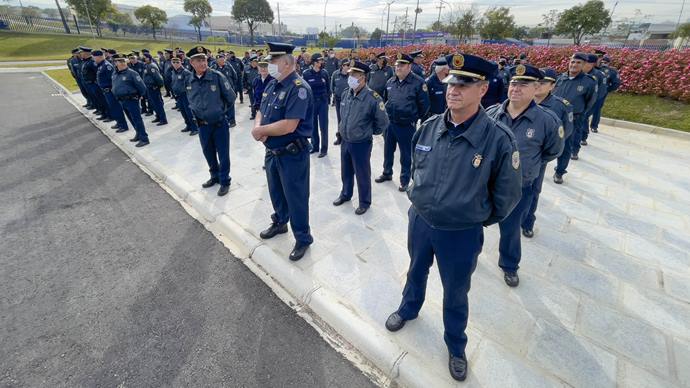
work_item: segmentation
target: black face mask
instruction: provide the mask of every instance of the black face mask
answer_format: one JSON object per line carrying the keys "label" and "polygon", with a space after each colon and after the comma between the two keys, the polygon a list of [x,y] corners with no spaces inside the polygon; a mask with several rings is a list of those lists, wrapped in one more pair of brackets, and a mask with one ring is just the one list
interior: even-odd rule
{"label": "black face mask", "polygon": [[231,59],[235,59],[235,55],[231,55],[230,58]]}

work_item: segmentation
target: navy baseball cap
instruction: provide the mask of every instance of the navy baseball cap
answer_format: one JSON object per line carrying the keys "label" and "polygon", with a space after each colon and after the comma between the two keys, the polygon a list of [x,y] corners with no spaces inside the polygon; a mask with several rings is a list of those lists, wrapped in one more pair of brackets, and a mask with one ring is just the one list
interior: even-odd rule
{"label": "navy baseball cap", "polygon": [[422,52],[422,50],[417,50],[412,52],[411,51],[410,56],[413,58],[415,58],[419,56],[423,57]]}
{"label": "navy baseball cap", "polygon": [[92,56],[103,56],[103,51],[99,50],[93,50],[92,52]]}
{"label": "navy baseball cap", "polygon": [[595,54],[588,54],[587,56],[587,60],[585,60],[589,63],[597,63],[598,59],[598,56]]}
{"label": "navy baseball cap", "polygon": [[311,61],[314,62],[321,60],[323,60],[323,58],[322,54],[318,53],[313,53],[311,57]]}
{"label": "navy baseball cap", "polygon": [[492,76],[497,72],[497,65],[480,57],[468,54],[455,54],[444,57],[450,69],[448,76],[442,80],[443,83],[454,84],[469,84],[480,81],[483,81]]}
{"label": "navy baseball cap", "polygon": [[115,54],[110,58],[114,61],[126,61],[126,59],[125,55],[121,54]]}
{"label": "navy baseball cap", "polygon": [[555,83],[558,77],[558,73],[553,68],[547,67],[545,68],[540,69],[543,74],[543,81],[547,81]]}
{"label": "navy baseball cap", "polygon": [[84,46],[79,46],[79,50],[85,52],[91,52],[92,50],[91,48]]}
{"label": "navy baseball cap", "polygon": [[439,66],[444,66],[448,65],[448,63],[445,57],[440,57],[433,61],[434,65]]}
{"label": "navy baseball cap", "polygon": [[80,51],[79,48],[75,48],[71,50],[71,53],[74,54],[79,52]]}
{"label": "navy baseball cap", "polygon": [[581,60],[587,62],[588,60],[588,54],[580,52],[577,52],[573,54],[571,58]]}
{"label": "navy baseball cap", "polygon": [[525,64],[520,64],[515,66],[510,69],[511,78],[511,82],[515,81],[528,82],[532,82],[541,80],[543,78],[543,74],[538,68],[531,65]]}

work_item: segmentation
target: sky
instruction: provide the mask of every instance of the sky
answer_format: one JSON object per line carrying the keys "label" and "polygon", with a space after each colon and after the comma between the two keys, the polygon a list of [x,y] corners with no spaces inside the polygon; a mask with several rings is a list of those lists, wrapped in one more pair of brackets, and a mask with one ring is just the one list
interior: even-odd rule
{"label": "sky", "polygon": [[[333,31],[336,25],[346,27],[353,23],[370,31],[378,27],[386,30],[386,0],[288,0],[280,2],[280,10],[281,22],[287,25],[290,32],[305,33],[308,27],[324,28],[324,5],[326,1],[326,27],[329,32]],[[441,11],[441,20],[447,20],[472,7],[476,8],[480,13],[493,6],[509,6],[518,25],[534,26],[543,21],[541,15],[552,9],[561,11],[573,6],[575,2],[571,0],[485,0],[467,1],[443,0],[444,7]],[[682,22],[690,20],[690,0],[681,14],[681,9],[684,0],[604,0],[606,8],[610,10],[618,2],[613,15],[614,22],[623,18],[627,18],[654,23],[666,22],[677,23],[680,14]],[[419,0],[419,6],[422,10],[418,17],[417,26],[423,28],[438,20],[440,0]],[[395,0],[390,9],[390,30],[392,30],[395,17],[402,17],[408,8],[410,24],[414,19],[414,11],[417,0]],[[146,4],[154,5],[165,10],[169,17],[184,13],[183,8],[183,0],[148,0]],[[232,0],[210,0],[214,11],[212,15],[229,15],[232,5]],[[54,8],[55,0],[22,0],[24,5],[33,5]],[[111,0],[115,3],[141,7],[141,0]],[[269,0],[277,20],[277,1]],[[5,4],[18,5],[18,0],[1,0]],[[62,6],[66,4],[64,0],[59,0]]]}

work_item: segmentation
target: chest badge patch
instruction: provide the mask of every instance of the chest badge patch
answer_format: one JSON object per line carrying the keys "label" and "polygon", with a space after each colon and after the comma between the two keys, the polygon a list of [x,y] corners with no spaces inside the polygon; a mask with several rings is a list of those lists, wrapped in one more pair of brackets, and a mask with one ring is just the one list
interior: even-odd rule
{"label": "chest badge patch", "polygon": [[535,134],[535,130],[532,128],[528,128],[526,132],[526,137],[531,139],[532,138],[533,138]]}
{"label": "chest badge patch", "polygon": [[475,154],[473,159],[472,161],[472,165],[474,168],[478,168],[481,164],[483,158],[482,155],[479,154]]}
{"label": "chest badge patch", "polygon": [[422,145],[420,144],[416,144],[415,149],[420,151],[427,152],[431,151],[431,146]]}
{"label": "chest badge patch", "polygon": [[520,156],[518,151],[517,150],[513,152],[511,160],[512,164],[512,167],[516,170],[518,170],[520,166]]}
{"label": "chest badge patch", "polygon": [[581,85],[580,84],[577,88],[578,93],[579,92],[582,92],[584,89],[585,88]]}
{"label": "chest badge patch", "polygon": [[428,92],[428,89],[426,84],[424,84],[426,83],[422,84],[422,90],[426,92]]}
{"label": "chest badge patch", "polygon": [[563,126],[560,126],[558,130],[558,134],[560,138],[563,138],[564,136],[564,130]]}
{"label": "chest badge patch", "polygon": [[286,93],[285,91],[281,91],[279,95],[278,94],[278,99],[281,100],[283,100],[285,97]]}
{"label": "chest badge patch", "polygon": [[383,101],[380,101],[379,104],[379,108],[381,111],[385,111],[385,106]]}
{"label": "chest badge patch", "polygon": [[215,85],[210,85],[210,87],[211,91],[215,92],[217,90],[217,86]]}

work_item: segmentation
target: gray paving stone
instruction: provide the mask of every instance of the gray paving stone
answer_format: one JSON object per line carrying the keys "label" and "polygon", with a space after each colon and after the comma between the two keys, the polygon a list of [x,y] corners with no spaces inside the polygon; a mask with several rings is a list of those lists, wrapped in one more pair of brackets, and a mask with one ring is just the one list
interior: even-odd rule
{"label": "gray paving stone", "polygon": [[577,328],[577,332],[595,341],[596,343],[634,360],[637,365],[653,369],[663,376],[668,376],[670,372],[665,337],[661,332],[640,319],[625,315],[590,300],[584,300],[581,305]]}
{"label": "gray paving stone", "polygon": [[517,388],[526,387],[536,388],[545,387],[561,387],[564,385],[556,379],[546,375],[540,370],[526,363],[523,357],[514,354],[492,341],[485,340],[480,343],[475,360],[471,360],[470,365],[470,373],[466,384],[471,387],[496,387],[509,388],[513,387]]}
{"label": "gray paving stone", "polygon": [[627,253],[644,261],[648,261],[652,260],[657,262],[661,268],[670,268],[679,272],[687,272],[690,268],[690,258],[686,252],[678,249],[673,246],[653,238],[647,239],[635,236],[629,235],[626,237],[625,248]]}
{"label": "gray paving stone", "polygon": [[638,288],[628,285],[624,285],[622,291],[623,299],[622,297],[623,306],[631,313],[640,317],[662,331],[671,333],[683,338],[690,338],[690,305],[673,300],[661,292],[657,292],[642,288]]}
{"label": "gray paving stone", "polygon": [[596,270],[569,260],[559,259],[555,259],[548,273],[548,277],[561,284],[578,290],[594,299],[612,305],[616,305],[618,298],[618,291],[619,287],[618,282],[615,278],[606,275]]}
{"label": "gray paving stone", "polygon": [[585,263],[611,276],[632,284],[659,290],[659,270],[655,262],[644,262],[620,251],[606,248],[595,245],[591,247],[589,252],[585,260]]}
{"label": "gray paving stone", "polygon": [[658,226],[651,222],[644,220],[637,219],[635,215],[628,215],[612,212],[603,212],[603,221],[608,225],[619,230],[640,236],[644,238],[654,237],[658,231]]}
{"label": "gray paving stone", "polygon": [[673,343],[673,347],[676,364],[676,369],[678,377],[678,380],[682,386],[686,387],[690,387],[690,341],[683,340],[679,339],[674,339]]}
{"label": "gray paving stone", "polygon": [[540,320],[537,324],[537,330],[529,345],[527,353],[527,358],[543,368],[558,376],[573,387],[604,387],[608,388],[616,386],[616,357],[603,349],[598,347],[585,338],[574,334],[561,326]]}
{"label": "gray paving stone", "polygon": [[511,298],[515,299],[532,316],[558,323],[570,329],[574,329],[579,303],[580,305],[580,295],[568,288],[561,285],[547,281],[541,277],[532,275],[530,272],[522,271],[520,285],[511,294]]}
{"label": "gray paving stone", "polygon": [[669,271],[665,271],[663,274],[664,283],[664,287],[667,293],[685,302],[690,303],[690,276],[682,275]]}
{"label": "gray paving stone", "polygon": [[628,388],[643,388],[678,387],[678,384],[670,381],[648,371],[636,366],[629,362],[623,360],[619,361],[620,375],[619,385]]}
{"label": "gray paving stone", "polygon": [[662,242],[668,243],[672,246],[680,250],[686,251],[690,251],[690,234],[688,233],[688,229],[678,229],[676,230],[662,230],[661,237],[662,235]]}

